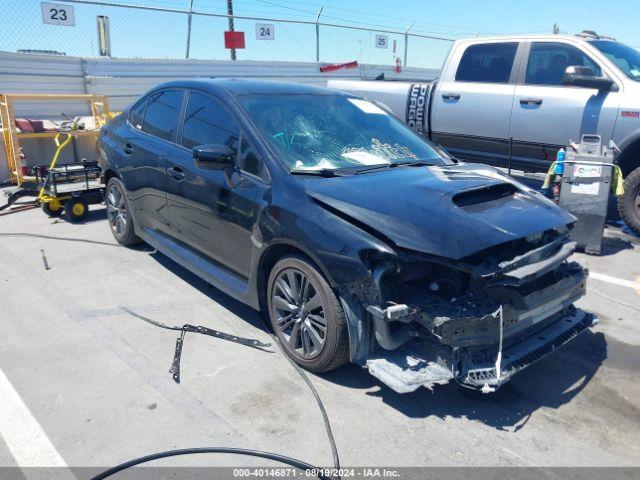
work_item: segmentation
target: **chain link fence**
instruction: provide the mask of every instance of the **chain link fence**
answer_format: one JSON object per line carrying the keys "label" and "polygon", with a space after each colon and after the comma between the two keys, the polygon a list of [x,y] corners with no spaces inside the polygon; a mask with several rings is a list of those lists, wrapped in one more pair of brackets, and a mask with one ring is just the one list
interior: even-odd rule
{"label": "chain link fence", "polygon": [[[45,51],[80,57],[98,57],[101,53],[99,42],[97,16],[107,16],[109,24],[110,56],[119,58],[180,59],[188,58],[226,60],[230,59],[230,51],[225,48],[224,32],[229,30],[229,17],[223,13],[214,13],[209,9],[198,10],[198,3],[189,0],[141,1],[135,5],[114,0],[96,1],[75,0],[43,2],[39,0],[2,0],[3,13],[0,17],[0,50],[12,52]],[[453,39],[421,35],[391,30],[378,30],[348,25],[338,25],[315,21],[252,17],[235,15],[233,19],[235,32],[244,32],[245,48],[236,50],[238,60],[316,62],[342,63],[356,60],[363,64],[394,65],[399,60],[402,65],[425,68],[440,68]],[[217,4],[220,11],[225,7],[224,1]]]}

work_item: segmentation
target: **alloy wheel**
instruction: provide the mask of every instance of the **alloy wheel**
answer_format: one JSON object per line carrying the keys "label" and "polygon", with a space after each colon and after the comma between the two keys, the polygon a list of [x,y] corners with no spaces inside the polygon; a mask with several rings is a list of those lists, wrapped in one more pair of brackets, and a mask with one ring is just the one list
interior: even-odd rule
{"label": "alloy wheel", "polygon": [[125,233],[127,225],[127,217],[126,206],[123,192],[114,184],[109,189],[107,193],[107,214],[110,225],[112,229],[117,235],[118,237],[122,237]]}
{"label": "alloy wheel", "polygon": [[318,356],[324,347],[326,338],[327,324],[323,302],[319,289],[309,277],[298,269],[286,268],[279,273],[275,280],[272,295],[272,304],[276,317],[275,326],[291,351],[306,360],[312,359]]}

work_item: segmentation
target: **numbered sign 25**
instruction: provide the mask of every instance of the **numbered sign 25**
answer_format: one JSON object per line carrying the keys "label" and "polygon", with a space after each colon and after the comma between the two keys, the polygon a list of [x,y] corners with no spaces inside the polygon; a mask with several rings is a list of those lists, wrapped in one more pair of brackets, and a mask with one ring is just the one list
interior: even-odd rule
{"label": "numbered sign 25", "polygon": [[43,23],[64,26],[75,26],[74,10],[72,6],[42,2],[41,3],[41,7],[43,19]]}
{"label": "numbered sign 25", "polygon": [[378,48],[387,49],[388,47],[388,36],[384,35],[376,35],[375,38],[375,47]]}
{"label": "numbered sign 25", "polygon": [[256,23],[256,40],[274,40],[274,24]]}

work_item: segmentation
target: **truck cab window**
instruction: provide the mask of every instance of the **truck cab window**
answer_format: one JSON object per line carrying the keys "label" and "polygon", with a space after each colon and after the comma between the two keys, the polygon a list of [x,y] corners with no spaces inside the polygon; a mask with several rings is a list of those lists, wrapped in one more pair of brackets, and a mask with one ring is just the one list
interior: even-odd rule
{"label": "truck cab window", "polygon": [[540,85],[563,86],[563,78],[566,68],[570,66],[582,66],[591,68],[597,78],[602,75],[601,69],[596,63],[580,50],[570,45],[555,43],[536,42],[532,44],[528,61],[525,79],[525,84],[532,85]]}
{"label": "truck cab window", "polygon": [[239,129],[235,121],[219,103],[211,97],[193,91],[189,96],[182,134],[182,145],[188,148],[192,148],[199,145],[212,144],[224,144],[235,150],[237,149],[237,143],[239,135]]}
{"label": "truck cab window", "polygon": [[518,45],[517,41],[512,43],[500,43],[473,45],[466,49],[460,61],[455,77],[455,81],[472,82],[495,83],[508,83],[513,65]]}
{"label": "truck cab window", "polygon": [[180,90],[165,90],[152,94],[149,98],[144,119],[142,130],[150,134],[168,141],[175,142],[176,138],[178,123],[183,100],[184,92]]}

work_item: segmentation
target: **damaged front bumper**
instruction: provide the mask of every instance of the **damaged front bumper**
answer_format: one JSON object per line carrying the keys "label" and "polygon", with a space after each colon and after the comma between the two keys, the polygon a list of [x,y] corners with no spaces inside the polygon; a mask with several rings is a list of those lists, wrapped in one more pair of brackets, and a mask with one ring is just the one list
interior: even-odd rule
{"label": "damaged front bumper", "polygon": [[573,303],[585,294],[587,271],[574,262],[568,262],[567,257],[573,252],[573,245],[560,239],[500,264],[492,273],[482,272],[468,283],[476,282],[476,288],[467,287],[464,293],[454,297],[443,296],[435,287],[430,291],[413,282],[405,282],[402,289],[394,292],[404,303],[386,302],[385,308],[370,304],[367,309],[376,341],[374,349],[362,362],[371,374],[399,393],[411,392],[421,386],[431,388],[435,385],[455,381],[466,387],[489,393],[494,391],[518,372],[552,352],[595,323],[594,315],[573,307]]}
{"label": "damaged front bumper", "polygon": [[499,352],[497,348],[470,349],[451,349],[430,339],[414,338],[395,350],[385,350],[380,347],[366,363],[369,373],[398,393],[407,393],[415,390],[422,386],[430,389],[435,385],[445,384],[452,380],[468,388],[480,390],[484,393],[492,392],[505,383],[515,374],[545,357],[597,322],[594,316],[580,309],[570,308],[551,317],[544,327],[531,331],[525,336],[519,337],[517,341],[508,343],[501,352],[501,360],[497,359]]}

